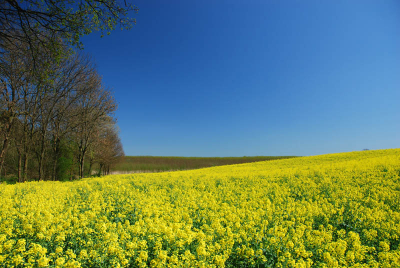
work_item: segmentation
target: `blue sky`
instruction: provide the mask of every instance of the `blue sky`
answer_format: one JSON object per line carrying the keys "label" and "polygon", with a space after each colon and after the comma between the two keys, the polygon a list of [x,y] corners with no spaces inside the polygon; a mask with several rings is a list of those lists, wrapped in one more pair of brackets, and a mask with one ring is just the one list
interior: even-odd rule
{"label": "blue sky", "polygon": [[119,108],[116,113],[125,155],[196,156],[312,155],[368,149],[400,148],[400,4],[397,0],[371,1],[365,0],[337,1],[201,0],[161,1],[139,0],[133,2],[140,10],[138,14],[133,14],[138,23],[129,31],[117,30],[102,38],[96,33],[83,38],[84,50],[94,58],[105,85],[113,89]]}

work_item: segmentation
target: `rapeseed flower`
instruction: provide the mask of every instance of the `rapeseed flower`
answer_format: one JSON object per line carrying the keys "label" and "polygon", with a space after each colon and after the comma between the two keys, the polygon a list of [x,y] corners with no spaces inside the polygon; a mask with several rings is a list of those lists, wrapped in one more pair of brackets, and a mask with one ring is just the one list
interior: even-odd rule
{"label": "rapeseed flower", "polygon": [[400,259],[399,245],[400,231],[400,149],[393,149],[306,157],[167,173],[108,176],[72,182],[34,182],[12,185],[0,185],[0,267],[170,267],[351,267],[399,267]]}

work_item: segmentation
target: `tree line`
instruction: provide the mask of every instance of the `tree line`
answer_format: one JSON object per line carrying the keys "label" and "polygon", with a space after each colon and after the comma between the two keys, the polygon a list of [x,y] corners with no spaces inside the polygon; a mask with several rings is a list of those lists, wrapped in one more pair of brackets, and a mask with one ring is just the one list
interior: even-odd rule
{"label": "tree line", "polygon": [[124,19],[127,12],[135,8],[131,6],[122,6],[113,0],[86,0],[76,3],[69,1],[67,6],[64,1],[47,1],[32,0],[24,1],[6,0],[0,4],[0,180],[14,178],[19,182],[30,180],[63,180],[81,178],[95,174],[107,174],[111,166],[124,156],[116,124],[115,114],[117,104],[110,90],[104,86],[91,58],[74,50],[80,43],[78,39],[94,30],[110,31],[118,24],[130,28],[132,20]]}
{"label": "tree line", "polygon": [[79,53],[66,52],[64,57],[58,62],[52,61],[51,55],[41,54],[35,58],[36,65],[33,72],[33,59],[29,55],[29,49],[24,50],[24,44],[20,44],[17,50],[15,43],[8,45],[3,43],[2,57],[0,61],[0,176],[14,176],[20,182],[32,179],[43,180],[61,180],[79,178],[92,175],[94,166],[98,167],[98,173],[107,174],[111,165],[124,155],[121,143],[119,138],[114,115],[117,105],[110,90],[104,87],[102,80],[90,58]]}

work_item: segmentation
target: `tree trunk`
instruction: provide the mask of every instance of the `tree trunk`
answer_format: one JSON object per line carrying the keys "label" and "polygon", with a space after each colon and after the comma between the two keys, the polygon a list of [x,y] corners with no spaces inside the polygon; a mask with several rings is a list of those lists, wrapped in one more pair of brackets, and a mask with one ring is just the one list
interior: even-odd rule
{"label": "tree trunk", "polygon": [[52,178],[53,181],[57,180],[56,176],[58,159],[59,158],[55,157],[53,165]]}
{"label": "tree trunk", "polygon": [[56,176],[58,159],[59,149],[59,139],[57,138],[58,139],[53,139],[55,140],[53,144],[53,148],[54,158],[52,174],[52,179],[53,181],[57,179]]}
{"label": "tree trunk", "polygon": [[18,182],[22,182],[22,153],[19,153],[18,158]]}
{"label": "tree trunk", "polygon": [[100,164],[98,176],[99,176],[103,175],[102,174],[101,175],[103,166],[104,165]]}
{"label": "tree trunk", "polygon": [[[16,93],[14,87],[11,87],[11,101],[10,103],[10,99],[6,98],[8,102],[8,109],[7,113],[3,113],[7,119],[4,127],[4,137],[2,147],[0,153],[0,175],[1,177],[1,172],[3,168],[5,157],[5,156],[9,141],[9,138],[11,131],[14,119],[14,106],[16,97]],[[7,92],[7,86],[6,82],[2,79],[0,79],[3,85],[4,91],[5,92]]]}
{"label": "tree trunk", "polygon": [[79,152],[80,150],[79,155],[79,178],[82,179],[84,175],[84,159],[86,154],[87,148],[85,148],[82,146],[81,148],[80,146]]}
{"label": "tree trunk", "polygon": [[24,160],[24,181],[27,181],[28,179],[28,165],[29,155],[26,151],[25,153]]}
{"label": "tree trunk", "polygon": [[88,170],[89,174],[89,178],[92,174],[91,175],[92,171],[93,159],[94,158],[90,157],[89,164],[89,172]]}
{"label": "tree trunk", "polygon": [[83,178],[84,166],[84,156],[82,155],[80,160],[79,161],[79,178],[81,179]]}
{"label": "tree trunk", "polygon": [[[41,138],[40,147],[40,152],[38,155],[38,159],[39,177],[39,181],[45,179],[44,174],[44,161],[46,145],[45,143],[46,141],[46,137],[47,131],[42,129],[41,134],[43,136],[39,137]],[[43,126],[42,126],[43,128],[45,127]]]}
{"label": "tree trunk", "polygon": [[0,175],[3,168],[5,157],[8,146],[9,140],[9,136],[11,131],[13,119],[11,118],[10,117],[8,124],[6,125],[5,138],[4,136],[2,147],[0,153]]}
{"label": "tree trunk", "polygon": [[[39,161],[38,166],[38,181],[44,180],[43,179],[43,157],[40,157],[38,163]],[[42,154],[41,154],[42,156],[44,155]]]}
{"label": "tree trunk", "polygon": [[4,140],[1,152],[0,153],[0,176],[1,178],[1,173],[3,169],[4,162],[6,151],[8,144],[8,138],[7,136]]}
{"label": "tree trunk", "polygon": [[44,161],[44,157],[45,151],[44,144],[42,144],[41,151],[39,155],[38,163],[39,173],[39,177],[38,179],[39,181],[44,179],[44,172],[43,167],[44,163],[43,159]]}

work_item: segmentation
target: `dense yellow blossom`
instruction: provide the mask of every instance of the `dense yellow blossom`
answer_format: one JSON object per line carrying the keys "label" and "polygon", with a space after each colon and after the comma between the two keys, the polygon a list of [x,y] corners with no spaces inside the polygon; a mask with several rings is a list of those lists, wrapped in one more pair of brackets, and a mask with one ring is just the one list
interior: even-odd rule
{"label": "dense yellow blossom", "polygon": [[226,166],[179,172],[109,176],[72,182],[32,182],[14,185],[0,185],[0,267],[305,267],[400,267],[400,149],[392,149],[327,155]]}

